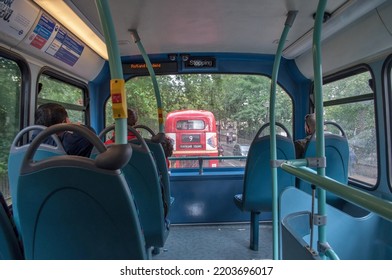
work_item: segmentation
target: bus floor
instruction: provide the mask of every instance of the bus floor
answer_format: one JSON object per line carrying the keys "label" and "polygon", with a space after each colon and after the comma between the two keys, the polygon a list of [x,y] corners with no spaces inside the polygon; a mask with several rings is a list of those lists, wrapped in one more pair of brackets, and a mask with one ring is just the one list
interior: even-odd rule
{"label": "bus floor", "polygon": [[164,247],[159,254],[153,256],[153,260],[241,260],[264,259],[272,259],[272,224],[269,222],[260,223],[259,240],[259,251],[254,251],[249,248],[250,227],[249,223],[210,225],[212,224],[194,225],[172,225],[170,231],[168,238]]}

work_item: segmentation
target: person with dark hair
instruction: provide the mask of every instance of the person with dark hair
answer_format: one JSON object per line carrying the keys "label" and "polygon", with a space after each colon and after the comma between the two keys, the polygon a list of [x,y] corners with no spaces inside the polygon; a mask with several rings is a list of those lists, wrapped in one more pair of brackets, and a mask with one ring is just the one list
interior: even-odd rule
{"label": "person with dark hair", "polygon": [[[38,107],[35,113],[35,124],[44,126],[48,127],[56,124],[65,123],[71,123],[68,117],[68,114],[66,110],[62,105],[55,103],[45,103]],[[65,131],[58,134],[59,138],[63,145],[64,149],[68,155],[76,155],[80,156],[89,157],[91,152],[93,148],[93,144],[88,140],[75,132],[69,131]],[[43,142],[50,145],[55,145],[55,141],[50,137]],[[91,127],[86,127],[91,130],[95,132]],[[33,139],[35,136],[33,134]]]}
{"label": "person with dark hair", "polygon": [[64,107],[62,105],[55,103],[47,103],[40,105],[37,109],[35,113],[35,124],[39,125],[43,125],[48,127],[59,123],[69,123],[68,114]]}
{"label": "person with dark hair", "polygon": [[310,114],[305,115],[305,131],[307,136],[303,139],[296,140],[294,143],[295,144],[295,148],[296,158],[303,158],[304,154],[307,144],[310,140],[316,129],[316,118],[314,113]]}
{"label": "person with dark hair", "polygon": [[[129,126],[133,126],[137,124],[138,118],[137,112],[133,109],[127,109],[127,115],[128,113],[127,121],[127,125]],[[108,144],[114,144],[115,142],[115,134],[114,131],[112,137],[105,142],[106,146]],[[127,140],[129,141],[136,138],[136,137],[132,132],[128,131]]]}
{"label": "person with dark hair", "polygon": [[127,118],[127,122],[129,126],[133,126],[136,125],[136,124],[138,120],[138,115],[136,111],[137,110],[131,109],[127,109],[128,116]]}
{"label": "person with dark hair", "polygon": [[173,141],[170,137],[166,136],[165,137],[161,143],[162,146],[165,154],[166,162],[168,167],[170,167],[170,162],[168,158],[169,157],[171,157],[173,153]]}

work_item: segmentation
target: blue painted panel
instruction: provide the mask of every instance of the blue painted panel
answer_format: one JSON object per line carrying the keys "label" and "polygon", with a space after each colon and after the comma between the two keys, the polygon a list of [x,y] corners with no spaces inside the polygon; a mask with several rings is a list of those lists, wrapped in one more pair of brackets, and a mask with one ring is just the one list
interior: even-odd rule
{"label": "blue painted panel", "polygon": [[[207,171],[202,175],[198,175],[197,171],[191,172],[173,172],[171,176],[171,194],[175,199],[170,212],[169,218],[172,224],[187,223],[214,223],[237,222],[249,222],[250,213],[239,211],[233,202],[233,198],[235,194],[242,192],[243,184],[243,171],[235,171],[231,174],[229,170],[225,172],[216,169],[216,173]],[[271,220],[271,213],[263,213],[260,218],[260,221]]]}
{"label": "blue painted panel", "polygon": [[[355,260],[392,259],[392,238],[390,234],[392,227],[392,223],[372,213],[368,213],[360,217],[354,217],[327,204],[327,241],[341,259]],[[297,253],[301,252],[295,250],[298,246],[309,242],[309,235],[305,235],[309,230],[309,220],[302,219],[298,219],[298,215],[302,215],[303,211],[310,211],[311,199],[310,195],[302,191],[295,188],[288,188],[282,194],[280,202],[281,207],[280,211],[281,215],[281,220],[288,217],[291,221],[286,219],[282,230],[289,234],[282,234],[283,253],[283,257],[288,256],[291,258],[299,259],[303,256]],[[317,238],[318,234],[317,227],[315,227],[313,248],[317,248]]]}

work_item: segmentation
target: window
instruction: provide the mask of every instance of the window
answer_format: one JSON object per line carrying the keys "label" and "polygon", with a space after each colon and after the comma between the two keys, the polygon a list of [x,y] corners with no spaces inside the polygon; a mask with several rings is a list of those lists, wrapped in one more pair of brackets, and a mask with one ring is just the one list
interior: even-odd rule
{"label": "window", "polygon": [[54,102],[63,105],[66,109],[71,122],[76,123],[86,124],[86,109],[84,91],[80,86],[76,86],[72,84],[63,81],[53,76],[42,74],[39,81],[42,85],[42,88],[38,94],[38,106],[45,103]]}
{"label": "window", "polygon": [[1,100],[0,105],[0,125],[2,128],[2,135],[0,139],[0,190],[9,204],[10,202],[10,196],[7,171],[8,173],[8,166],[7,166],[10,147],[13,140],[19,130],[20,118],[20,114],[19,107],[21,95],[21,83],[22,77],[20,68],[16,62],[0,56],[0,96]]}
{"label": "window", "polygon": [[325,100],[324,105],[325,121],[333,121],[339,124],[344,130],[347,136],[349,144],[349,178],[353,181],[359,182],[371,186],[376,185],[378,174],[378,161],[375,119],[374,96],[372,87],[373,83],[371,73],[365,69],[360,69],[356,74],[328,83],[323,87],[323,91]]}
{"label": "window", "polygon": [[[164,112],[164,119],[170,113],[177,111],[184,112],[188,110],[204,110],[203,115],[210,111],[214,116],[196,117],[197,111],[190,112],[189,119],[180,118],[175,122],[165,123],[165,133],[178,128],[175,142],[178,147],[174,154],[179,153],[180,148],[189,147],[188,151],[182,150],[180,155],[197,156],[203,155],[212,156],[222,155],[231,156],[238,153],[245,156],[247,152],[234,150],[235,143],[245,147],[250,144],[259,128],[265,123],[269,121],[269,102],[271,79],[260,75],[207,74],[186,74],[182,75],[157,76]],[[150,126],[156,133],[158,130],[158,122],[157,105],[152,83],[150,77],[136,77],[126,82],[126,89],[128,106],[137,110],[139,118],[138,123]],[[278,86],[276,102],[276,120],[286,126],[288,130],[292,133],[292,100],[282,88]],[[217,164],[205,163],[205,166],[232,167],[245,165],[245,160],[220,160]],[[200,143],[184,144],[181,130],[192,130],[192,140],[200,139]],[[106,108],[106,126],[113,123],[110,98]],[[173,128],[166,127],[171,123],[175,123]],[[213,119],[215,123],[212,125],[207,122]],[[197,135],[203,131],[206,135]],[[212,151],[214,146],[215,152]]]}
{"label": "window", "polygon": [[204,121],[200,120],[179,120],[178,122],[177,120],[176,126],[178,130],[202,130],[205,128],[205,124]]}

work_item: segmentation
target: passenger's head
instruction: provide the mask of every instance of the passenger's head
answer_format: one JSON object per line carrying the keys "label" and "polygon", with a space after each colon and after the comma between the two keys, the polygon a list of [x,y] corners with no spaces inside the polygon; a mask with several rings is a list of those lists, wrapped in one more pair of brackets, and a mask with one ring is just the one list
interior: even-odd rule
{"label": "passenger's head", "polygon": [[171,157],[173,153],[173,140],[170,138],[166,136],[165,136],[164,140],[161,143],[162,146],[165,154],[165,157]]}
{"label": "passenger's head", "polygon": [[310,135],[314,133],[316,128],[316,118],[314,113],[310,114],[307,114],[305,117],[305,130],[307,135]]}
{"label": "passenger's head", "polygon": [[62,105],[55,103],[47,103],[40,105],[37,109],[35,113],[35,124],[39,125],[43,125],[48,127],[55,124],[61,123],[65,123],[69,122],[67,111],[65,109]]}
{"label": "passenger's head", "polygon": [[127,122],[129,126],[133,126],[137,123],[138,119],[138,116],[136,111],[132,109],[128,109],[127,112],[128,110],[128,117]]}

